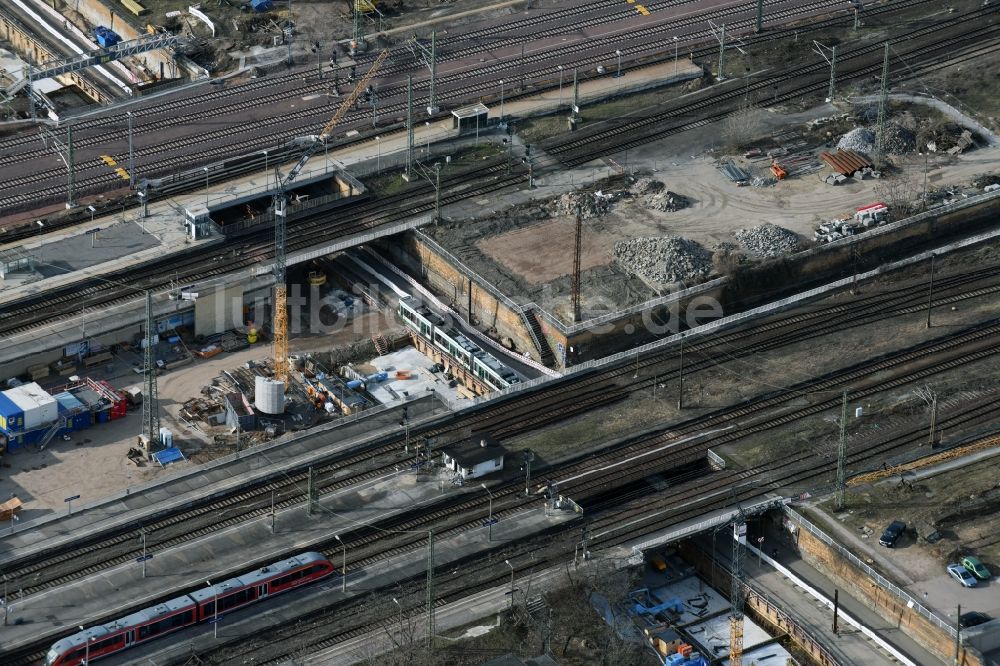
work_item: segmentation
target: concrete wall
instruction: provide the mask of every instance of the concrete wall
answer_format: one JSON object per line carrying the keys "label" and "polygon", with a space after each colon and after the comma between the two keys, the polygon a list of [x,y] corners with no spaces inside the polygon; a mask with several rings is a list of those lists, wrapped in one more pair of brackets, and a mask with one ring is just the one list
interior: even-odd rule
{"label": "concrete wall", "polygon": [[[75,10],[86,20],[87,25],[76,25],[93,39],[92,29],[98,26],[108,27],[120,35],[124,41],[130,41],[146,35],[145,27],[151,16],[135,17],[122,5],[112,0],[65,0],[65,6]],[[142,62],[158,78],[162,62],[165,75],[169,77],[176,76],[176,64],[172,53],[165,50],[157,50],[134,56],[130,59]]]}
{"label": "concrete wall", "polygon": [[[0,41],[8,42],[16,53],[36,64],[54,60],[58,60],[62,57],[39,41],[25,29],[4,17],[0,17]],[[85,78],[81,76],[81,72],[72,72],[54,77],[64,85],[75,85],[86,95],[100,104],[109,104],[114,101],[105,95],[101,90],[93,85]]]}
{"label": "concrete wall", "polygon": [[520,315],[484,289],[479,287],[457,268],[444,258],[435,253],[412,234],[408,233],[377,242],[378,247],[396,264],[421,281],[444,301],[448,303],[459,313],[467,314],[471,287],[473,317],[476,324],[485,329],[495,329],[497,339],[510,338],[518,351],[530,351],[532,358],[538,360],[538,353]]}
{"label": "concrete wall", "polygon": [[242,285],[232,285],[215,289],[207,293],[199,292],[199,297],[195,303],[195,334],[206,336],[242,327],[243,319],[244,290]]}
{"label": "concrete wall", "polygon": [[[842,556],[837,551],[805,529],[797,529],[796,544],[802,559],[826,574],[842,589],[846,589],[852,597],[863,602],[882,617],[896,625],[931,652],[947,663],[952,663],[954,656],[954,638],[920,614],[901,599],[875,583],[867,574]],[[971,651],[963,650],[959,662],[960,666],[984,666],[982,660]]]}
{"label": "concrete wall", "polygon": [[994,197],[980,204],[956,211],[936,214],[931,212],[912,222],[882,233],[857,237],[854,241],[830,246],[820,246],[811,250],[735,272],[725,290],[723,303],[739,301],[748,305],[760,304],[766,297],[748,303],[755,294],[767,294],[766,300],[774,300],[795,291],[801,291],[823,283],[852,275],[856,266],[859,273],[870,270],[883,263],[943,244],[957,236],[970,234],[982,230],[1000,215],[1000,197]]}

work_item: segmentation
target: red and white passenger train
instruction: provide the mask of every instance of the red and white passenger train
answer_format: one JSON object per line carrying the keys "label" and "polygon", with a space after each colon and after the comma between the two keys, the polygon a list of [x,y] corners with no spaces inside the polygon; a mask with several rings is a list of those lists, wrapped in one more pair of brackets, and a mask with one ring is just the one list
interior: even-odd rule
{"label": "red and white passenger train", "polygon": [[164,602],[103,625],[92,627],[60,640],[52,645],[46,657],[45,666],[77,666],[84,663],[87,657],[92,661],[113,654],[191,625],[211,621],[216,614],[216,599],[219,614],[246,606],[270,596],[306,585],[329,576],[335,571],[329,560],[319,553],[309,552],[261,568],[254,571]]}

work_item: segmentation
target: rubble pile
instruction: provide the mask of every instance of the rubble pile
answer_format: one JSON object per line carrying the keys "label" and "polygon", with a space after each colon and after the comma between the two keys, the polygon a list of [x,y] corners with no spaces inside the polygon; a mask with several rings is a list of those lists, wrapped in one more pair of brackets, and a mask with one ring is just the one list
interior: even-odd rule
{"label": "rubble pile", "polygon": [[[858,127],[846,133],[838,142],[837,147],[842,150],[852,150],[870,155],[876,151],[876,128]],[[885,152],[891,154],[901,154],[909,152],[915,149],[915,135],[910,131],[895,123],[887,122],[885,130],[886,134],[884,148]]]}
{"label": "rubble pile", "polygon": [[770,223],[765,223],[755,227],[737,230],[734,235],[738,241],[748,252],[761,257],[776,257],[796,251],[799,246],[799,236],[792,231]]}
{"label": "rubble pile", "polygon": [[606,193],[597,190],[596,192],[573,192],[564,194],[551,201],[548,206],[550,216],[554,217],[565,216],[575,216],[579,210],[582,219],[599,217],[607,214],[616,200],[624,196],[624,192]]}
{"label": "rubble pile", "polygon": [[876,137],[874,131],[864,127],[858,127],[843,135],[837,144],[837,148],[843,150],[852,150],[863,153],[869,154],[873,153],[875,149]]}
{"label": "rubble pile", "polygon": [[706,276],[712,271],[711,253],[696,242],[676,236],[637,238],[615,242],[614,257],[619,266],[627,272],[633,273],[652,281],[665,284],[693,278]]}
{"label": "rubble pile", "polygon": [[663,182],[647,177],[640,177],[629,188],[630,193],[637,196],[655,194],[661,192],[666,188]]}
{"label": "rubble pile", "polygon": [[671,212],[686,208],[689,204],[688,200],[683,196],[665,189],[657,193],[646,195],[644,199],[645,206],[650,209]]}

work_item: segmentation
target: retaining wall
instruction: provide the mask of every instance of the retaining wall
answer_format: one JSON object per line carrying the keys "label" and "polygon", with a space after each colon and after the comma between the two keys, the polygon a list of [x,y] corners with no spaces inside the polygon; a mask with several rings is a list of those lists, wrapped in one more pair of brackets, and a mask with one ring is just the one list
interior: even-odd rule
{"label": "retaining wall", "polygon": [[460,313],[468,313],[471,291],[472,319],[483,329],[495,329],[499,339],[510,338],[518,351],[528,350],[533,359],[538,359],[538,354],[530,335],[526,329],[520,311],[513,308],[474,279],[469,277],[451,262],[414,234],[407,233],[379,242],[378,246],[391,260],[411,274],[421,280],[455,310]]}
{"label": "retaining wall", "polygon": [[[146,36],[145,27],[149,16],[142,18],[132,18],[127,9],[119,3],[96,0],[75,0],[69,6],[85,19],[88,25],[76,25],[93,40],[92,29],[98,26],[108,27],[120,35],[123,41],[130,41]],[[129,60],[141,61],[156,77],[161,77],[161,68],[164,77],[176,77],[176,64],[172,51],[158,50],[131,56]]]}
{"label": "retaining wall", "polygon": [[954,237],[973,233],[989,227],[1000,214],[1000,196],[994,194],[925,212],[853,237],[849,237],[799,253],[735,271],[724,291],[722,304],[739,302],[745,305],[775,299],[786,293],[803,290],[815,285],[851,275],[854,271],[863,272],[902,256],[938,245]]}
{"label": "retaining wall", "polygon": [[961,666],[985,666],[977,652],[962,647],[959,660],[955,661],[955,628],[888,581],[874,577],[855,556],[852,560],[845,550],[794,511],[788,510],[785,524],[795,525],[795,542],[799,553],[807,563],[825,573],[854,598],[861,601],[885,619],[895,624],[926,649],[946,663],[955,663]]}

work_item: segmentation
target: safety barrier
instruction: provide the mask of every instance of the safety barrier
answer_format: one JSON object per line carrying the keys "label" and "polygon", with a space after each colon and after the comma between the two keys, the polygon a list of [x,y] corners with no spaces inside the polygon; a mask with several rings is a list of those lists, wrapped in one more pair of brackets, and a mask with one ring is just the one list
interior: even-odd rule
{"label": "safety barrier", "polygon": [[956,636],[956,631],[952,623],[940,617],[934,612],[921,604],[913,597],[880,574],[851,552],[839,544],[832,538],[790,507],[785,506],[784,510],[787,516],[801,527],[820,540],[865,574],[882,588],[894,595],[906,606],[914,610],[952,637]]}

